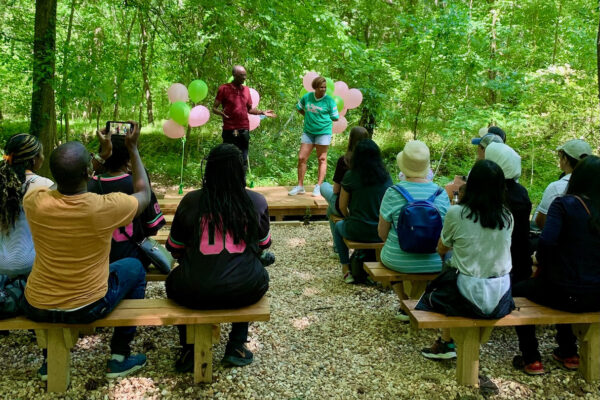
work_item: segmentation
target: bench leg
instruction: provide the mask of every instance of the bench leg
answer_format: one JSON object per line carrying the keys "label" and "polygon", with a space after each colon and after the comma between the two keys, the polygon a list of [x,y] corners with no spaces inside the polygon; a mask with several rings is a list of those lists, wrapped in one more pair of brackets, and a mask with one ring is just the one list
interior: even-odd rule
{"label": "bench leg", "polygon": [[70,378],[70,348],[65,340],[65,334],[62,328],[53,328],[48,330],[47,346],[48,354],[47,359],[48,375],[47,388],[48,392],[65,392],[69,386]]}
{"label": "bench leg", "polygon": [[404,300],[409,298],[408,297],[405,292],[404,290],[404,286],[402,281],[398,282],[396,282],[392,283],[392,287],[394,291],[397,295],[400,300]]}
{"label": "bench leg", "polygon": [[212,383],[212,354],[213,332],[213,326],[209,324],[203,325],[195,325],[194,330],[194,383]]}
{"label": "bench leg", "polygon": [[213,344],[216,343],[217,343],[220,341],[220,337],[221,331],[220,324],[214,324],[216,325],[212,325],[212,334]]}
{"label": "bench leg", "polygon": [[95,333],[95,327],[87,327],[79,330],[79,333],[84,336],[88,336],[96,334]]}
{"label": "bench leg", "polygon": [[578,337],[579,341],[580,364],[579,371],[587,382],[591,382],[600,379],[600,326],[599,322],[594,324],[574,324],[573,327],[574,334]]}
{"label": "bench leg", "polygon": [[481,337],[480,328],[475,327],[471,328],[451,328],[451,337],[455,340],[457,355],[457,365],[456,370],[457,384],[464,385],[474,386],[478,385],[479,356],[480,342]]}
{"label": "bench leg", "polygon": [[405,281],[405,293],[407,293],[409,298],[415,300],[419,300],[422,295],[425,291],[428,281]]}

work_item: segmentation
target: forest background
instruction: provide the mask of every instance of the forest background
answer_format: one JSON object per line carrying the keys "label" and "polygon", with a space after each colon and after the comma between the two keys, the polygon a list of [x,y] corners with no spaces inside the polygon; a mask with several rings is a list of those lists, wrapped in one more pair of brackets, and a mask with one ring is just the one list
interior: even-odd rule
{"label": "forest background", "polygon": [[[181,162],[181,142],[164,137],[161,126],[170,109],[166,91],[175,81],[186,85],[198,77],[208,84],[209,94],[202,104],[210,108],[219,85],[226,82],[235,63],[246,66],[249,86],[261,93],[260,109],[274,109],[279,118],[262,120],[260,127],[252,132],[249,181],[257,185],[286,185],[295,184],[297,152],[303,119],[293,109],[302,89],[302,76],[310,69],[361,90],[365,99],[360,107],[348,112],[349,127],[362,124],[372,131],[393,177],[398,173],[394,157],[408,139],[418,138],[430,146],[437,183],[444,184],[454,175],[467,173],[476,156],[470,141],[481,127],[496,124],[508,133],[507,143],[522,156],[523,173],[520,182],[526,186],[534,203],[538,203],[545,185],[559,176],[555,147],[572,137],[586,139],[598,154],[599,140],[598,62],[598,3],[586,0],[341,0],[333,2],[270,0],[157,0],[138,1],[60,0],[13,0],[3,0],[0,9],[0,146],[12,134],[28,131],[41,137],[47,152],[58,143],[80,139],[93,151],[98,145],[93,132],[107,120],[139,120],[143,125],[140,152],[155,184],[178,185]],[[212,146],[220,142],[221,120],[213,114],[205,126],[187,129],[184,185],[190,187],[200,184],[202,161]],[[332,177],[335,160],[345,149],[348,131],[335,136],[329,159],[328,177]],[[316,179],[316,161],[309,162],[308,183]]]}

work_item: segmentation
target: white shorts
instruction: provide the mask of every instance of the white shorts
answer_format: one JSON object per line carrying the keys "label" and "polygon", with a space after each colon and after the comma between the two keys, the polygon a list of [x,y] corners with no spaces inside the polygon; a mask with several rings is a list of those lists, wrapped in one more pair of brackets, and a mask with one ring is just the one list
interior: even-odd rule
{"label": "white shorts", "polygon": [[332,135],[326,134],[320,135],[316,135],[304,132],[302,135],[301,139],[301,143],[306,144],[320,145],[324,145],[327,146],[331,144],[332,139]]}

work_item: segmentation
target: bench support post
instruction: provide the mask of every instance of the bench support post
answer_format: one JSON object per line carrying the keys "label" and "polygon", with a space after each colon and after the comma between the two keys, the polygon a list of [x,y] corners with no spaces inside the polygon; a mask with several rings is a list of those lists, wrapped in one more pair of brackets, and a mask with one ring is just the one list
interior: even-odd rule
{"label": "bench support post", "polygon": [[72,334],[71,329],[56,328],[48,329],[47,344],[48,355],[47,357],[48,379],[47,388],[48,392],[65,392],[69,386],[70,380],[70,348],[71,343],[66,343]]}
{"label": "bench support post", "polygon": [[212,354],[213,332],[213,325],[207,324],[203,325],[194,325],[194,383],[212,383]]}
{"label": "bench support post", "polygon": [[451,337],[455,340],[457,355],[456,377],[458,385],[465,385],[474,386],[478,385],[479,355],[479,351],[481,335],[480,328],[476,327],[470,328],[451,328]]}
{"label": "bench support post", "polygon": [[580,362],[579,371],[587,382],[591,382],[600,379],[600,323],[593,324],[573,324],[572,326],[574,333],[579,338],[579,344]]}

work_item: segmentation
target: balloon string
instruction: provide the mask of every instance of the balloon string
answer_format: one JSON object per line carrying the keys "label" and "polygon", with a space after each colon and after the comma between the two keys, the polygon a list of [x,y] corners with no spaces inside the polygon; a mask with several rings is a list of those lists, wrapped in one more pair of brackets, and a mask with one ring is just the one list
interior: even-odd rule
{"label": "balloon string", "polygon": [[186,138],[185,136],[181,138],[182,146],[181,168],[180,178],[180,182],[178,194],[181,195],[183,194],[183,178],[184,166],[184,162],[185,146]]}

